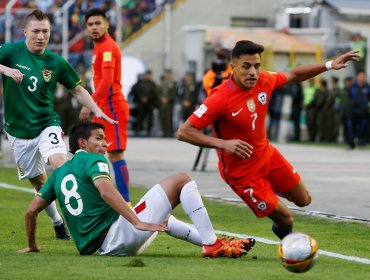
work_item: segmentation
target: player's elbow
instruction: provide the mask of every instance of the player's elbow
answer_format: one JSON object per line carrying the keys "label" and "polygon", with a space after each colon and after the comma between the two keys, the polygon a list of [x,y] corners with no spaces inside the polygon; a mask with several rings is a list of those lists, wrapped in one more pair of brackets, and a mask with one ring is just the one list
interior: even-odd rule
{"label": "player's elbow", "polygon": [[187,121],[182,125],[180,126],[176,133],[176,138],[180,141],[187,141],[189,138],[189,136],[194,128],[189,121]]}
{"label": "player's elbow", "polygon": [[177,130],[176,135],[177,140],[182,141],[184,141],[184,133],[182,127],[181,127]]}

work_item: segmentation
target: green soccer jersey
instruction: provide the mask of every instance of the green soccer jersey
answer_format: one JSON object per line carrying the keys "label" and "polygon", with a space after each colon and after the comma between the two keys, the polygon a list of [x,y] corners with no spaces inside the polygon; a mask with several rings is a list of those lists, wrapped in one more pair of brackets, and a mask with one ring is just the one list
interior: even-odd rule
{"label": "green soccer jersey", "polygon": [[53,101],[54,93],[58,82],[68,89],[72,89],[81,83],[79,76],[70,64],[63,58],[50,50],[46,49],[44,53],[40,55],[31,53],[27,48],[25,42],[0,44],[0,64],[7,66],[7,67],[17,69],[24,74],[22,82],[18,85],[13,79],[3,75],[4,97],[5,131],[14,137],[26,139],[32,139],[38,136],[46,127],[55,125],[60,126],[60,119],[54,108]]}
{"label": "green soccer jersey", "polygon": [[110,227],[120,215],[102,199],[98,190],[93,183],[94,180],[101,178],[110,178],[108,163],[105,157],[101,155],[89,153],[79,150],[72,159],[56,170],[49,178],[47,182],[42,188],[37,195],[45,199],[46,201],[51,202],[57,198],[70,232],[81,255],[91,254],[100,248],[97,243],[97,239],[102,231]]}

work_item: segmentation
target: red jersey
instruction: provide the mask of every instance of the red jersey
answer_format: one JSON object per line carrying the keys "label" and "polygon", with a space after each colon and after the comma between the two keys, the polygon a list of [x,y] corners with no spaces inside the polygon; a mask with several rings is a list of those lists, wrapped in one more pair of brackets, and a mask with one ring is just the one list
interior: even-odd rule
{"label": "red jersey", "polygon": [[[95,44],[92,57],[91,66],[92,64],[94,88],[95,92],[92,96],[94,100],[101,109],[106,112],[120,112],[124,110],[128,110],[128,105],[122,93],[121,76],[121,52],[119,47],[109,34],[107,34],[102,37],[100,41]],[[103,87],[104,91],[99,88],[99,84],[106,82],[104,78],[104,70],[108,68],[113,69],[113,80],[112,85],[108,88]]]}
{"label": "red jersey", "polygon": [[199,130],[203,129],[209,125],[212,125],[213,132],[215,137],[226,140],[239,139],[251,144],[253,148],[251,157],[244,159],[218,148],[219,168],[220,174],[227,184],[232,185],[240,185],[247,184],[252,176],[259,172],[261,168],[269,158],[272,149],[267,149],[269,145],[269,141],[266,134],[265,119],[268,112],[268,107],[272,91],[276,88],[282,86],[286,83],[287,79],[284,73],[265,72],[261,72],[259,78],[255,87],[249,90],[242,90],[235,84],[231,78],[213,90],[212,93],[196,111],[189,117],[189,121]]}

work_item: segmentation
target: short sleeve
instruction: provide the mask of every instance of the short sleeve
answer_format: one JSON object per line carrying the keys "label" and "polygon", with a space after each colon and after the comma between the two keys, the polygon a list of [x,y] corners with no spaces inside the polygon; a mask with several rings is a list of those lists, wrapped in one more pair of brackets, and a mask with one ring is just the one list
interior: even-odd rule
{"label": "short sleeve", "polygon": [[215,121],[220,116],[224,113],[225,105],[222,99],[222,94],[215,92],[214,94],[210,95],[196,111],[195,110],[188,120],[192,123],[191,124],[200,130],[203,129]]}
{"label": "short sleeve", "polygon": [[90,180],[94,181],[101,178],[105,178],[111,180],[109,165],[107,160],[104,156],[95,154],[91,156],[88,162],[88,176],[92,179]]}
{"label": "short sleeve", "polygon": [[60,57],[60,68],[59,73],[58,82],[64,86],[69,90],[73,89],[79,85],[81,84],[81,80],[77,72],[76,71],[64,58]]}

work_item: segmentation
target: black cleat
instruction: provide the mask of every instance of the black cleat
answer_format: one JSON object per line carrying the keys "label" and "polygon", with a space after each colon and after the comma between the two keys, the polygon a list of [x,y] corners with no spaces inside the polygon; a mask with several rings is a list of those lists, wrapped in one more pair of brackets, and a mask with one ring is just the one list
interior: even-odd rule
{"label": "black cleat", "polygon": [[70,235],[69,235],[64,223],[60,224],[62,225],[54,226],[54,228],[56,235],[56,239],[59,240],[70,240]]}

